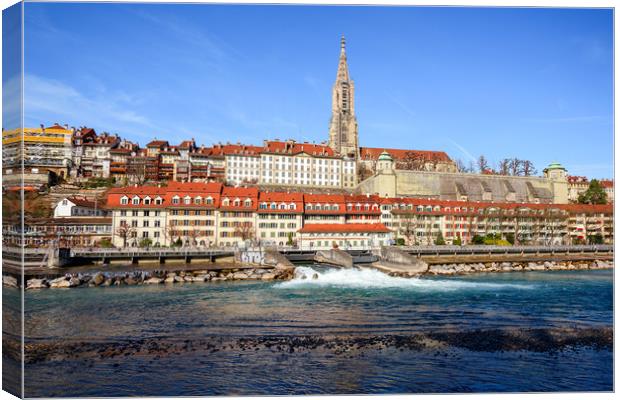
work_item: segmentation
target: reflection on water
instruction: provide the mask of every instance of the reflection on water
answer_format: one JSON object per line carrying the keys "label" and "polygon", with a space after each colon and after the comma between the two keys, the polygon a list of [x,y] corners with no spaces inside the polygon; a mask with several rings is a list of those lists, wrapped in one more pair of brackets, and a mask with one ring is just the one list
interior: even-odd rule
{"label": "reflection on water", "polygon": [[[345,271],[349,276],[342,276],[342,271],[316,269],[319,278],[279,283],[249,282],[197,283],[170,285],[30,291],[26,294],[26,337],[37,342],[80,340],[85,341],[159,337],[196,339],[213,336],[240,337],[273,335],[398,334],[443,330],[464,330],[523,327],[527,328],[612,326],[612,271],[545,272],[475,275],[464,277],[412,280],[388,277],[375,271]],[[371,393],[584,390],[611,390],[612,353],[604,350],[579,349],[552,354],[527,352],[477,353],[454,348],[441,352],[387,349],[338,354],[320,351],[287,353],[253,349],[151,356],[138,355],[121,359],[101,358],[38,362],[27,366],[26,396],[183,395],[235,394]]]}

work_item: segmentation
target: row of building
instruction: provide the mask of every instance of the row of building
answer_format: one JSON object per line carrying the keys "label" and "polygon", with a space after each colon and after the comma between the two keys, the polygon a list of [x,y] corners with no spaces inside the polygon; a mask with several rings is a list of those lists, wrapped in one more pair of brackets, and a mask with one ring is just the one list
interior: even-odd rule
{"label": "row of building", "polygon": [[[326,144],[302,143],[293,140],[279,141],[264,141],[262,146],[238,144],[215,144],[210,147],[198,146],[194,140],[187,140],[173,146],[167,140],[153,140],[143,148],[118,136],[105,133],[98,135],[94,129],[83,127],[78,129],[56,124],[49,127],[25,128],[22,135],[20,130],[3,131],[4,162],[4,173],[8,176],[18,172],[20,159],[24,160],[24,182],[26,186],[37,187],[54,184],[60,180],[79,180],[91,178],[115,178],[116,182],[139,183],[173,180],[183,182],[208,182],[217,181],[230,185],[249,184],[283,186],[340,188],[351,189],[358,184],[358,163],[356,158],[338,154]],[[427,169],[455,170],[455,166],[446,153],[390,149],[394,156],[405,161],[418,157]],[[368,170],[373,170],[378,157],[383,149],[361,147],[360,151],[360,162]],[[18,185],[9,178],[4,186]]]}
{"label": "row of building", "polygon": [[[57,239],[61,245],[94,246],[106,241],[117,247],[156,246],[238,246],[255,243],[295,246],[302,249],[326,249],[336,245],[349,249],[362,249],[392,244],[398,239],[408,245],[432,245],[439,235],[448,243],[470,244],[476,236],[496,235],[503,238],[512,237],[515,243],[544,245],[580,243],[595,240],[610,244],[613,239],[613,205],[504,203],[455,201],[412,198],[387,198],[373,195],[336,194],[261,191],[254,187],[232,187],[216,183],[186,183],[170,182],[165,186],[135,186],[110,189],[105,206],[78,197],[59,201],[52,219],[28,220],[25,229],[26,245],[44,245]],[[16,231],[16,223],[5,219],[5,238]]]}

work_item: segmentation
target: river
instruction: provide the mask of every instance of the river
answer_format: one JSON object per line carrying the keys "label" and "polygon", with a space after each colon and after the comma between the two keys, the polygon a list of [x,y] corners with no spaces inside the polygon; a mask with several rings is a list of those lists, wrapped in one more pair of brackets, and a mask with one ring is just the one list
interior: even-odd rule
{"label": "river", "polygon": [[[340,270],[308,266],[302,267],[310,278],[316,272],[319,279],[297,279],[285,282],[233,282],[40,290],[25,293],[26,335],[33,350],[26,365],[25,385],[26,397],[162,395],[220,395],[495,392],[566,391],[612,391],[613,353],[608,339],[600,339],[612,329],[613,301],[613,270],[482,274],[444,278],[409,279],[390,277],[375,270]],[[4,289],[4,301],[12,301],[11,289]],[[564,344],[564,336],[573,338]]]}

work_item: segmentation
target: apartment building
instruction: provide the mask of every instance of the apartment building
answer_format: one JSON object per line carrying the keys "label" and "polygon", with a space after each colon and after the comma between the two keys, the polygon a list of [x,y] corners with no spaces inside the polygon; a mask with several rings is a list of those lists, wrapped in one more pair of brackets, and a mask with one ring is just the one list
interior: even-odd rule
{"label": "apartment building", "polygon": [[294,245],[297,241],[297,232],[303,225],[303,199],[304,195],[301,193],[294,193],[259,191],[256,228],[257,238],[261,243],[279,245],[277,246]]}
{"label": "apartment building", "polygon": [[327,242],[342,243],[349,248],[358,248],[368,242],[385,244],[386,240],[403,239],[407,245],[432,245],[440,234],[448,244],[458,242],[469,245],[475,236],[495,235],[505,239],[511,238],[515,244],[555,245],[585,242],[613,243],[613,205],[601,205],[473,202],[414,198],[386,198],[370,195],[313,194],[309,193],[260,191],[254,187],[231,187],[216,183],[191,183],[169,182],[168,187],[140,186],[111,189],[108,194],[108,205],[112,218],[113,243],[117,246],[134,246],[145,240],[154,245],[169,245],[173,243],[185,246],[239,246],[249,242],[283,246],[292,244],[305,248],[314,240],[313,248],[324,248]]}
{"label": "apartment building", "polygon": [[255,184],[259,182],[260,176],[260,153],[262,149],[257,146],[249,146],[237,144],[238,145],[226,145],[221,148],[225,161],[225,180],[228,185]]}
{"label": "apartment building", "polygon": [[308,224],[299,230],[299,247],[303,250],[327,250],[336,246],[344,250],[361,250],[394,244],[393,232],[383,224],[379,223],[349,223],[347,224]]}
{"label": "apartment building", "polygon": [[239,246],[248,241],[252,241],[256,239],[256,213],[258,202],[258,188],[229,187],[223,187],[221,194],[221,198],[220,205],[218,209],[218,233],[217,244],[221,246]]}
{"label": "apartment building", "polygon": [[105,132],[98,136],[93,128],[82,127],[74,131],[73,138],[73,167],[71,176],[77,178],[83,177],[86,178],[96,177],[101,178],[106,178],[110,177],[111,169],[111,150],[115,148],[120,144],[121,140],[118,135],[111,135]]}

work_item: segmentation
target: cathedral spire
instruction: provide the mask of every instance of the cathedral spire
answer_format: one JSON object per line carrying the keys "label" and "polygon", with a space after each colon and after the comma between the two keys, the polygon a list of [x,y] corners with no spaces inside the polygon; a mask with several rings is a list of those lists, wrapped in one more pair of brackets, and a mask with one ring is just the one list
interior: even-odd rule
{"label": "cathedral spire", "polygon": [[349,74],[347,62],[346,51],[346,42],[345,37],[343,34],[341,37],[341,47],[339,63],[337,75],[337,80],[345,81],[349,81]]}
{"label": "cathedral spire", "polygon": [[337,75],[332,91],[332,116],[330,122],[329,145],[336,153],[344,156],[357,157],[359,152],[358,145],[358,129],[355,115],[354,100],[354,82],[350,79],[347,62],[346,51],[346,43],[344,35],[341,37],[340,50],[340,54]]}

